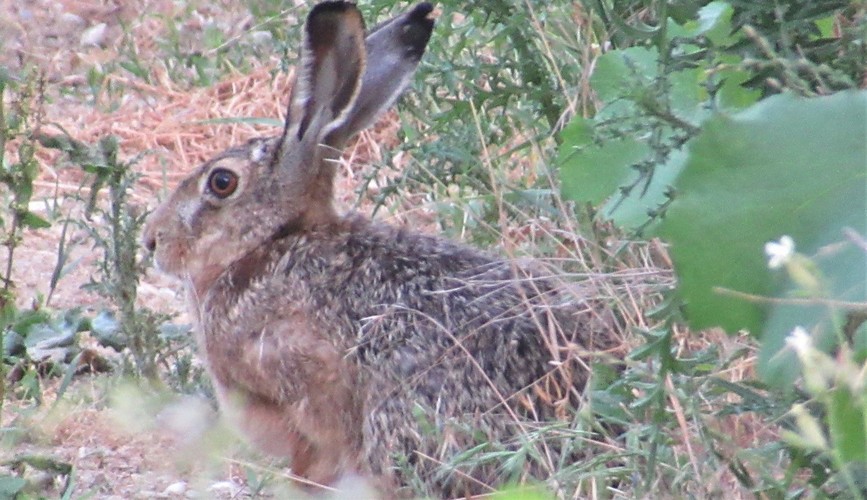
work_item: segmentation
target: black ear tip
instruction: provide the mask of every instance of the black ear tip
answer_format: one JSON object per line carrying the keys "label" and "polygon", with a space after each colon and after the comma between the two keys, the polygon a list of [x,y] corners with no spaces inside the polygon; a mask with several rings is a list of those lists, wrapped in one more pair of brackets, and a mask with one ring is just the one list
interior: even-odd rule
{"label": "black ear tip", "polygon": [[349,9],[357,8],[354,2],[338,1],[324,1],[315,5],[311,10],[309,14],[310,15],[318,14],[326,12],[343,12]]}
{"label": "black ear tip", "polygon": [[427,2],[423,2],[415,6],[411,11],[407,13],[407,23],[412,25],[423,26],[425,29],[432,30],[434,23],[434,17],[431,15],[434,8],[432,4]]}
{"label": "black ear tip", "polygon": [[410,17],[414,19],[419,19],[426,18],[433,10],[433,5],[428,2],[422,2],[414,7],[412,11],[409,14]]}
{"label": "black ear tip", "polygon": [[357,21],[363,31],[364,22],[355,3],[342,1],[326,1],[317,4],[312,8],[307,17],[305,28],[307,39],[315,45],[323,41],[330,44],[334,42],[334,37],[348,21]]}
{"label": "black ear tip", "polygon": [[332,16],[339,16],[350,11],[359,12],[355,3],[342,1],[325,1],[317,4],[312,8],[308,14],[307,19],[308,30],[318,27],[324,28],[334,17]]}
{"label": "black ear tip", "polygon": [[426,1],[415,6],[403,19],[404,28],[401,37],[407,49],[407,54],[411,57],[419,59],[424,52],[431,35],[435,21],[431,15],[434,6]]}

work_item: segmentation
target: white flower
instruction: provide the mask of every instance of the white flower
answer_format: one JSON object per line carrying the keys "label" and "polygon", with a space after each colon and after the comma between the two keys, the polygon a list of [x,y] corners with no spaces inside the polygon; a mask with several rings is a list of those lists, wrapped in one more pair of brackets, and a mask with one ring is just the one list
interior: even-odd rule
{"label": "white flower", "polygon": [[765,252],[768,257],[768,267],[771,269],[776,269],[784,265],[789,262],[794,254],[795,246],[793,239],[787,235],[783,235],[778,242],[771,241],[766,243],[764,248]]}
{"label": "white flower", "polygon": [[796,326],[788,336],[787,336],[785,341],[787,346],[796,352],[799,356],[803,356],[811,350],[813,346],[810,334],[801,326]]}

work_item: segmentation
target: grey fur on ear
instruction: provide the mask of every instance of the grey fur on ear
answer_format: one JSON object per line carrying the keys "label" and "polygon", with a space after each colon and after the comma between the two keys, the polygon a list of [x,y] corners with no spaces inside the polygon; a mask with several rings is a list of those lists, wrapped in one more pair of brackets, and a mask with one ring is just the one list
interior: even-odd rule
{"label": "grey fur on ear", "polygon": [[371,125],[384,112],[392,106],[409,84],[429,41],[435,21],[431,16],[434,7],[427,2],[416,5],[411,11],[383,23],[372,29],[365,39],[365,44],[368,61],[358,95],[345,121],[333,130],[324,141],[326,145],[339,149],[353,135]]}
{"label": "grey fur on ear", "polygon": [[280,166],[290,166],[296,164],[300,157],[312,157],[313,150],[329,132],[340,126],[346,119],[361,86],[361,81],[365,68],[366,56],[364,44],[364,21],[356,6],[349,2],[325,2],[315,6],[309,15],[305,24],[300,60],[289,106],[278,159]]}

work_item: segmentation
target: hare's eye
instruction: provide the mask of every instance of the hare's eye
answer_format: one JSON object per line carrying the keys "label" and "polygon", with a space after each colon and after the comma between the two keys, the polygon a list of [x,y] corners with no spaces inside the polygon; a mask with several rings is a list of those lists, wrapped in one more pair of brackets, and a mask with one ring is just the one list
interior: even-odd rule
{"label": "hare's eye", "polygon": [[238,176],[233,172],[226,169],[218,168],[211,172],[207,184],[210,191],[218,198],[223,199],[233,194],[237,188],[238,184]]}

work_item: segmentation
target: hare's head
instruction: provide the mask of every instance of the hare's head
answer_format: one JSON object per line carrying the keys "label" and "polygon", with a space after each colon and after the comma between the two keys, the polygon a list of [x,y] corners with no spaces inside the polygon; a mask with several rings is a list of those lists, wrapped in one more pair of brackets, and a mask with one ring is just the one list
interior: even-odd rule
{"label": "hare's head", "polygon": [[155,253],[156,262],[162,270],[179,277],[210,281],[228,265],[275,235],[301,231],[335,222],[338,218],[332,206],[334,163],[347,139],[367,126],[394,102],[408,83],[427,44],[433,25],[431,4],[420,4],[410,11],[379,26],[365,37],[363,18],[353,3],[324,1],[310,12],[304,28],[304,38],[283,134],[279,137],[252,140],[245,145],[224,151],[200,167],[180,184],[167,200],[150,215],[144,233],[144,245]]}

